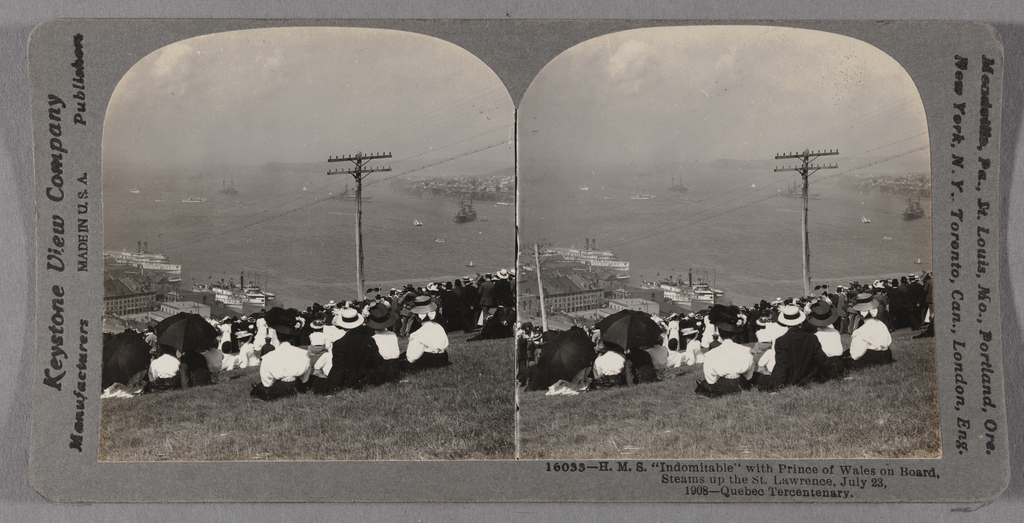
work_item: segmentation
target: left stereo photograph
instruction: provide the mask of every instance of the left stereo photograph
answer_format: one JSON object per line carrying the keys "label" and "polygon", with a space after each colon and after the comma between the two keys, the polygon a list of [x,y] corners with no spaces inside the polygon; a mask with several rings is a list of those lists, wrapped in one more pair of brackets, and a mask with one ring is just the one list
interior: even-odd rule
{"label": "left stereo photograph", "polygon": [[440,39],[395,30],[305,27],[230,31],[181,40],[142,57],[116,84],[102,123],[103,273],[103,375],[98,460],[103,461],[387,460],[513,459],[514,405],[510,351],[511,327],[499,320],[514,317],[514,197],[513,102],[499,78],[473,54]]}

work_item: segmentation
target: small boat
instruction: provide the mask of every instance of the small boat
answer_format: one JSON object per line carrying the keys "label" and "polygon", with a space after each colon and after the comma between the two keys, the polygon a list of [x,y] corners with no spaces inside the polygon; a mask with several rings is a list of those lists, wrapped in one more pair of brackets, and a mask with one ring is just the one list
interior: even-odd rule
{"label": "small boat", "polygon": [[579,186],[579,190],[584,191],[588,191],[589,189],[589,187],[587,186]]}
{"label": "small boat", "polygon": [[893,237],[891,236],[885,235],[887,236],[883,236],[883,240],[893,240]]}
{"label": "small boat", "polygon": [[866,224],[867,223],[871,223],[871,222],[866,216],[862,216],[861,222]]}
{"label": "small boat", "polygon": [[164,199],[155,199],[155,202],[165,202],[167,201],[166,198],[162,198]]}
{"label": "small boat", "polygon": [[413,225],[416,226],[421,226],[424,224],[417,219],[414,219]]}
{"label": "small boat", "polygon": [[753,184],[752,182],[751,188],[756,188],[756,184]]}
{"label": "small boat", "polygon": [[915,262],[915,264],[921,264],[922,262],[921,263],[921,258],[918,258]]}
{"label": "small boat", "polygon": [[434,240],[436,241],[434,242],[439,243],[445,243],[445,240],[441,238],[438,238]]}
{"label": "small boat", "polygon": [[469,261],[469,263],[465,266],[470,267],[474,267],[474,263],[473,261]]}
{"label": "small boat", "polygon": [[130,191],[131,194],[139,194],[140,192],[140,190],[135,188],[131,188]]}

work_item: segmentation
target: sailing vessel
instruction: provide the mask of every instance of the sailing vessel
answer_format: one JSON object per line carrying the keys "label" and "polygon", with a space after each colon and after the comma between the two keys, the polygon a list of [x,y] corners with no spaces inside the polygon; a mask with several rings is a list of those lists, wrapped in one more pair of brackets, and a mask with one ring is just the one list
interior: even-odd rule
{"label": "sailing vessel", "polygon": [[631,200],[650,200],[655,198],[655,196],[647,192],[643,192],[645,193],[639,193],[638,192],[636,196],[631,197]]}
{"label": "sailing vessel", "polygon": [[469,261],[469,263],[465,266],[470,267],[474,267],[474,263],[473,261]]}
{"label": "sailing vessel", "polygon": [[465,223],[477,220],[477,214],[472,205],[472,200],[467,206],[464,202],[460,202],[460,207],[455,216],[454,219],[456,223]]}
{"label": "sailing vessel", "polygon": [[140,192],[140,190],[136,188],[131,188],[130,191],[131,194],[139,194]]}
{"label": "sailing vessel", "polygon": [[871,222],[866,216],[862,216],[861,222],[866,224]]}
{"label": "sailing vessel", "polygon": [[417,219],[414,219],[413,225],[416,226],[421,226],[424,224]]}
{"label": "sailing vessel", "polygon": [[687,192],[688,188],[681,183],[681,180],[678,184],[673,176],[672,184],[669,188],[670,190],[680,192]]}

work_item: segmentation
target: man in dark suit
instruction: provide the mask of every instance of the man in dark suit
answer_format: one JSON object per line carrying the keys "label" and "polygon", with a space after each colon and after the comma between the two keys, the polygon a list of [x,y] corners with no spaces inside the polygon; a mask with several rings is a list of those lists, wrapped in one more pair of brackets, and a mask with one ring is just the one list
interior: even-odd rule
{"label": "man in dark suit", "polygon": [[463,287],[462,298],[464,307],[462,309],[465,315],[464,321],[466,333],[472,332],[477,326],[477,315],[479,304],[479,292],[473,281],[469,276],[463,279]]}
{"label": "man in dark suit", "polygon": [[780,310],[777,322],[788,327],[787,332],[775,340],[775,365],[770,378],[764,381],[770,390],[777,390],[792,385],[805,385],[815,380],[822,379],[825,375],[823,367],[826,363],[826,356],[822,350],[820,342],[815,335],[801,327],[807,317],[797,305],[786,305]]}
{"label": "man in dark suit", "polygon": [[908,320],[912,330],[917,330],[921,327],[923,319],[923,313],[922,309],[925,301],[924,287],[915,276],[908,282],[906,291],[907,299]]}
{"label": "man in dark suit", "polygon": [[493,312],[494,304],[494,293],[495,283],[492,279],[492,275],[488,272],[479,285],[480,300],[479,300],[476,325],[482,326],[486,318]]}

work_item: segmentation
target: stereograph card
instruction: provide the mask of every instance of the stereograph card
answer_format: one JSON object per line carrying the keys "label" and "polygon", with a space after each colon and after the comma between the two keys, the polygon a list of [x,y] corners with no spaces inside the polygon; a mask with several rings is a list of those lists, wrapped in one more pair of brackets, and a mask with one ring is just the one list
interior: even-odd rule
{"label": "stereograph card", "polygon": [[[790,502],[977,501],[996,498],[1010,481],[999,306],[999,161],[1004,51],[995,29],[975,22],[785,22],[422,20],[81,20],[53,20],[35,28],[29,46],[37,212],[37,341],[32,394],[30,484],[45,499],[64,502],[227,501],[497,501]],[[798,327],[805,320],[834,332],[836,355],[822,349],[817,374],[785,380],[802,361],[786,348],[819,339]]]}

